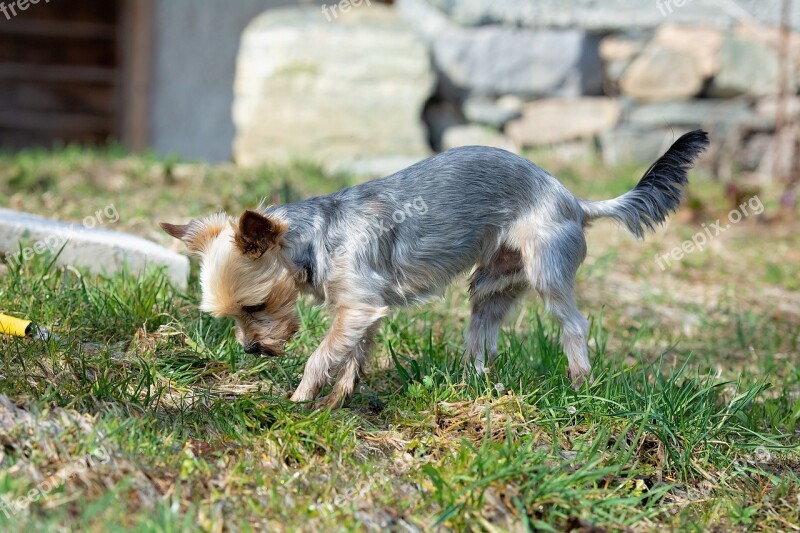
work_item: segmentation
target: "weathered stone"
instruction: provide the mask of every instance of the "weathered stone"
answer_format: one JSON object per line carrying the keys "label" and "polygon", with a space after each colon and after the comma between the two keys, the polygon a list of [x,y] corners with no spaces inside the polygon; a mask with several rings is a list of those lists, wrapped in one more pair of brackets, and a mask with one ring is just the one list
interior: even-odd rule
{"label": "weathered stone", "polygon": [[689,130],[644,129],[628,126],[624,126],[604,133],[599,136],[602,159],[607,166],[615,166],[626,163],[652,163],[682,134]]}
{"label": "weathered stone", "polygon": [[599,52],[600,58],[604,61],[608,61],[629,60],[642,51],[646,43],[641,40],[622,35],[610,35],[602,39],[599,48]]}
{"label": "weathered stone", "polygon": [[759,170],[764,174],[774,179],[775,176],[791,176],[796,175],[797,169],[795,155],[797,148],[800,143],[800,124],[795,123],[788,126],[782,135],[777,135],[773,136],[769,149],[762,160]]}
{"label": "weathered stone", "polygon": [[723,37],[723,33],[719,30],[714,28],[692,27],[681,27],[673,25],[664,25],[659,28],[655,37],[655,41],[664,47],[684,53],[694,58],[701,76],[708,78],[714,75],[719,67],[719,58]]}
{"label": "weathered stone", "polygon": [[521,116],[522,100],[511,95],[507,95],[497,100],[485,97],[472,97],[467,99],[463,105],[463,112],[465,117],[468,121],[491,126],[500,129],[508,122]]}
{"label": "weathered stone", "polygon": [[711,129],[717,125],[726,122],[745,122],[750,120],[753,115],[749,103],[740,101],[704,99],[679,102],[662,102],[642,104],[634,107],[626,116],[627,121],[633,125],[650,128],[657,127],[683,126],[695,128],[705,127]]}
{"label": "weathered stone", "polygon": [[619,103],[614,99],[598,97],[594,98],[560,99],[546,99],[529,103],[524,106],[522,117],[509,123],[506,129],[507,135],[520,146],[534,146],[586,138],[590,138],[612,128],[617,124],[621,113]]}
{"label": "weathered stone", "polygon": [[356,9],[329,23],[316,7],[271,10],[255,19],[247,28],[242,38],[235,83],[234,122],[238,128],[233,153],[238,164],[251,165],[267,162],[286,162],[296,157],[316,161],[329,168],[346,168],[349,163],[369,166],[368,160],[374,158],[383,166],[389,161],[420,159],[429,154],[426,131],[420,119],[424,104],[433,90],[434,79],[426,47],[391,8],[373,4],[369,9]]}
{"label": "weathered stone", "polygon": [[455,28],[443,33],[433,41],[434,57],[438,68],[456,87],[471,94],[488,95],[514,94],[529,96],[577,96],[583,94],[598,94],[602,87],[602,67],[597,54],[598,39],[581,31],[571,30],[559,31],[545,30],[533,31],[497,26],[479,28],[469,31]]}
{"label": "weathered stone", "polygon": [[470,124],[450,128],[444,132],[442,149],[446,150],[462,146],[478,145],[495,147],[504,149],[514,153],[518,153],[518,148],[512,140],[493,129],[481,125]]}
{"label": "weathered stone", "polygon": [[432,49],[435,63],[444,79],[446,89],[452,86],[453,92],[484,96],[496,96],[508,94],[527,96],[577,96],[583,94],[600,94],[602,87],[602,67],[597,51],[599,38],[582,31],[570,30],[541,30],[535,31],[504,26],[490,26],[466,29],[451,23],[441,12],[422,0],[399,0],[396,9]]}
{"label": "weathered stone", "polygon": [[774,95],[778,92],[779,66],[776,52],[764,44],[752,41],[745,40],[729,34],[723,41],[720,53],[720,62],[719,71],[713,80],[709,91],[712,96],[726,98],[744,95],[759,97]]}
{"label": "weathered stone", "polygon": [[385,157],[374,157],[356,158],[340,163],[327,165],[328,171],[335,174],[340,173],[352,174],[364,179],[370,179],[380,177],[387,176],[414,164],[423,159],[422,157],[404,156],[387,156]]}
{"label": "weathered stone", "polygon": [[568,141],[561,143],[553,144],[546,147],[546,160],[554,160],[566,162],[573,165],[577,162],[594,163],[596,162],[597,153],[596,144],[594,139],[579,139],[581,140]]}
{"label": "weathered stone", "polygon": [[640,52],[644,49],[646,42],[640,39],[631,38],[627,36],[610,35],[602,39],[599,50],[599,54],[603,64],[605,76],[608,81],[616,87],[625,70]]}
{"label": "weathered stone", "polygon": [[[463,26],[480,26],[490,24],[503,24],[511,26],[535,28],[579,28],[595,31],[611,31],[625,29],[654,28],[665,23],[702,25],[720,28],[730,28],[744,19],[751,19],[776,27],[780,22],[781,0],[738,0],[734,3],[715,0],[664,0],[646,4],[627,0],[427,0]],[[794,2],[791,24],[796,30],[800,29],[800,5]]]}
{"label": "weathered stone", "polygon": [[800,92],[800,32],[791,33],[785,36],[779,26],[772,26],[741,25],[736,27],[733,33],[736,37],[746,41],[759,43],[774,51],[778,54],[779,71],[783,69],[781,57],[782,50],[786,50],[789,67],[779,74],[779,78],[785,74],[789,94]]}
{"label": "weathered stone", "polygon": [[[0,250],[12,255],[12,262],[17,260],[26,261],[39,254],[49,253],[55,256],[61,250],[56,264],[76,266],[98,274],[112,274],[126,268],[137,275],[149,267],[164,267],[169,278],[175,286],[182,289],[186,287],[189,271],[189,262],[187,257],[166,249],[148,240],[128,234],[99,228],[89,228],[82,225],[65,223],[26,213],[0,208]],[[21,242],[23,246],[22,254],[19,258]]]}
{"label": "weathered stone", "polygon": [[666,47],[652,41],[647,47],[630,65],[625,71],[620,81],[620,87],[625,94],[639,100],[652,101],[679,100],[687,99],[699,94],[703,85],[703,77],[700,71],[696,60],[692,55]]}

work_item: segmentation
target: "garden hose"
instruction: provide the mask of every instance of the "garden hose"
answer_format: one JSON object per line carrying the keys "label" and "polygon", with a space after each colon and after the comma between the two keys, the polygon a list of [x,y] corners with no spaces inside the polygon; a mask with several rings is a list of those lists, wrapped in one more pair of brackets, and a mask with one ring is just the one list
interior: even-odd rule
{"label": "garden hose", "polygon": [[[54,341],[61,346],[67,346],[67,342],[46,328],[38,325],[27,319],[22,319],[0,313],[0,335],[6,335],[43,341]],[[105,345],[101,343],[91,342],[79,342],[78,345],[82,350],[90,352],[97,352],[108,350],[111,357],[119,359],[125,357],[124,352]]]}
{"label": "garden hose", "polygon": [[9,335],[19,337],[30,338],[45,341],[54,337],[50,331],[43,327],[37,325],[29,320],[21,319],[0,313],[0,334]]}

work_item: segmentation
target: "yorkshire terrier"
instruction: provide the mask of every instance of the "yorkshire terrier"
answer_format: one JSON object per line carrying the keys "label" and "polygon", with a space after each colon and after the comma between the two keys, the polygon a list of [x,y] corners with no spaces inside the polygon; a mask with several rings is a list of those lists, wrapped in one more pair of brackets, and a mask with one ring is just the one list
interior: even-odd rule
{"label": "yorkshire terrier", "polygon": [[300,293],[309,293],[332,310],[332,323],[325,337],[306,363],[302,380],[290,399],[297,402],[313,401],[327,383],[337,377],[331,393],[319,403],[338,407],[348,402],[364,369],[380,322],[392,306],[420,303],[440,293],[456,276],[471,269],[469,289],[472,313],[465,344],[478,372],[497,354],[499,329],[513,304],[532,286],[561,328],[560,342],[568,361],[568,374],[577,389],[592,373],[587,347],[588,322],[576,305],[574,290],[575,275],[586,254],[584,229],[593,219],[609,217],[623,224],[637,239],[663,222],[680,204],[689,168],[708,145],[708,135],[700,129],[681,136],[647,171],[634,189],[612,200],[588,201],[576,198],[558,180],[528,160],[500,149],[474,146],[453,149],[426,159],[394,174],[326,195],[291,204],[246,211],[237,219],[222,213],[190,221],[187,225],[160,224],[168,234],[183,241],[190,252],[200,258],[201,310],[217,317],[234,317],[237,340],[248,354],[283,355],[283,346],[300,327],[295,303]]}

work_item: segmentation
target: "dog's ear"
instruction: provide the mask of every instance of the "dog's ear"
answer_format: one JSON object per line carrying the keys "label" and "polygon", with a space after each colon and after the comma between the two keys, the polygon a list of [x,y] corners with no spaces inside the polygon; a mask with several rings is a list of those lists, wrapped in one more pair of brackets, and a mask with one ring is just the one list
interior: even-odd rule
{"label": "dog's ear", "polygon": [[162,229],[169,235],[177,239],[182,240],[184,239],[189,231],[190,224],[182,225],[177,225],[164,222],[159,224]]}
{"label": "dog's ear", "polygon": [[268,250],[279,245],[281,238],[287,229],[286,222],[265,216],[255,211],[247,210],[241,215],[235,237],[235,243],[243,254],[255,258],[259,258]]}
{"label": "dog's ear", "polygon": [[182,225],[178,225],[167,223],[160,223],[160,227],[169,235],[185,243],[190,253],[197,255],[202,254],[211,241],[220,234],[225,225],[227,217],[222,213],[203,219],[191,220],[188,224]]}

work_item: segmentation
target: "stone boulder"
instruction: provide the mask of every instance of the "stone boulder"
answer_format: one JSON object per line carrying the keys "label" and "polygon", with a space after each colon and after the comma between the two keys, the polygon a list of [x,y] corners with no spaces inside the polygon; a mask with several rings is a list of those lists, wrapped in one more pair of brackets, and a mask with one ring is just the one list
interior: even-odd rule
{"label": "stone boulder", "polygon": [[444,132],[442,144],[442,149],[447,150],[462,146],[470,146],[475,145],[495,147],[504,149],[513,153],[519,153],[518,147],[512,140],[491,128],[474,124],[456,126],[448,129]]}
{"label": "stone boulder", "polygon": [[[782,0],[737,0],[733,2],[721,2],[717,0],[666,0],[650,3],[644,3],[626,0],[426,0],[463,26],[477,26],[496,24],[530,28],[578,28],[601,32],[632,29],[655,28],[667,22],[679,24],[710,26],[720,28],[729,28],[743,20],[753,20],[773,26],[779,25]],[[790,20],[794,30],[800,30],[800,3],[795,2]]]}
{"label": "stone boulder", "polygon": [[663,128],[677,126],[713,130],[724,125],[754,125],[757,118],[749,103],[741,100],[709,99],[697,99],[683,102],[666,102],[648,103],[636,106],[627,114],[626,121],[632,125],[647,128]]}
{"label": "stone boulder", "polygon": [[663,154],[680,135],[691,130],[687,128],[670,130],[664,129],[640,128],[633,126],[623,126],[614,130],[605,132],[599,137],[602,160],[605,165],[612,167],[628,163],[650,164]]}
{"label": "stone boulder", "polygon": [[598,39],[581,31],[573,30],[556,31],[552,30],[533,31],[499,26],[475,28],[471,31],[457,30],[446,32],[433,42],[433,49],[436,65],[455,87],[470,94],[487,95],[514,94],[528,96],[577,96],[583,94],[600,94],[602,87],[602,66],[597,53]]}
{"label": "stone boulder", "polygon": [[638,57],[626,69],[620,81],[620,88],[624,94],[638,100],[651,101],[685,100],[698,95],[702,90],[704,77],[697,59],[693,54],[671,48],[657,42],[653,40]]}
{"label": "stone boulder", "polygon": [[744,39],[733,35],[727,35],[721,46],[719,71],[714,78],[709,91],[712,96],[723,98],[727,98],[746,95],[753,97],[763,97],[777,94],[779,81],[779,62],[777,53],[768,46],[762,43]]}
{"label": "stone boulder", "polygon": [[602,65],[598,56],[599,37],[577,30],[530,30],[501,25],[465,28],[454,23],[424,0],[398,0],[396,9],[428,44],[432,51],[436,66],[452,96],[459,97],[463,95],[482,96],[518,95],[531,97],[552,96],[578,96],[582,94],[600,94],[602,90]]}
{"label": "stone boulder", "polygon": [[113,274],[125,268],[135,274],[143,272],[146,268],[163,267],[168,277],[175,286],[181,289],[186,289],[190,266],[188,258],[140,237],[125,233],[58,221],[39,216],[7,209],[0,209],[0,251],[11,254],[10,262],[27,261],[40,254],[58,255],[57,264],[76,266],[97,274]]}
{"label": "stone boulder", "polygon": [[723,39],[723,32],[715,28],[693,27],[669,25],[660,26],[655,36],[655,42],[666,48],[684,53],[694,58],[700,75],[707,79],[711,77],[718,71],[720,58],[720,51]]}
{"label": "stone boulder", "polygon": [[463,113],[465,118],[470,122],[487,125],[496,128],[500,129],[509,121],[520,117],[523,103],[521,99],[512,95],[507,95],[495,100],[484,97],[476,97],[468,98],[463,104]]}
{"label": "stone boulder", "polygon": [[350,10],[329,23],[318,7],[302,7],[271,10],[256,18],[243,33],[238,57],[234,91],[233,117],[237,132],[234,144],[234,159],[238,164],[253,165],[268,162],[284,163],[296,159],[316,161],[331,169],[368,168],[383,174],[396,170],[395,165],[429,156],[426,130],[421,120],[424,104],[433,91],[434,77],[426,46],[391,8],[379,5]]}
{"label": "stone boulder", "polygon": [[596,97],[570,99],[545,99],[525,104],[521,118],[507,124],[506,133],[519,146],[536,146],[575,140],[590,138],[615,127],[619,120],[621,112],[619,102],[611,98]]}
{"label": "stone boulder", "polygon": [[603,38],[600,44],[599,50],[599,54],[604,66],[605,74],[608,80],[617,85],[625,70],[635,58],[644,48],[646,43],[643,40],[621,35],[610,35]]}

